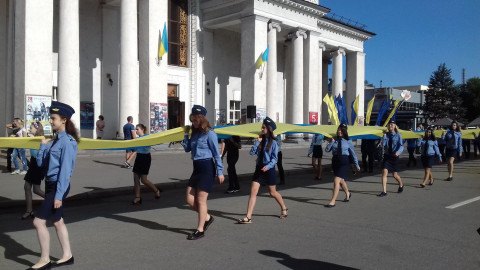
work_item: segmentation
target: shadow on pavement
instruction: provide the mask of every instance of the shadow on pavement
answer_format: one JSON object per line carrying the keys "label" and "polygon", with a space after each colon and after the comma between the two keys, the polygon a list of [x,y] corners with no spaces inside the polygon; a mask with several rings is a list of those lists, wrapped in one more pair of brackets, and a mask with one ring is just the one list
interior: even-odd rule
{"label": "shadow on pavement", "polygon": [[291,269],[318,269],[341,270],[354,270],[358,268],[353,268],[331,263],[314,260],[308,259],[298,259],[294,258],[289,255],[284,253],[271,250],[259,250],[260,254],[274,258],[278,258],[277,262]]}

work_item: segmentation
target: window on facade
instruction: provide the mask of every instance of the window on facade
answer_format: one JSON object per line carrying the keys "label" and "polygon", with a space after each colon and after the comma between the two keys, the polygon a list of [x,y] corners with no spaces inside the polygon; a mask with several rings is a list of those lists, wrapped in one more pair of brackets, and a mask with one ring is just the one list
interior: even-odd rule
{"label": "window on facade", "polygon": [[169,0],[168,30],[168,64],[183,67],[187,67],[188,43],[188,0]]}
{"label": "window on facade", "polygon": [[230,115],[230,124],[234,124],[235,125],[240,124],[241,110],[240,106],[241,102],[240,101],[236,101],[232,100],[230,102],[230,111],[229,109]]}

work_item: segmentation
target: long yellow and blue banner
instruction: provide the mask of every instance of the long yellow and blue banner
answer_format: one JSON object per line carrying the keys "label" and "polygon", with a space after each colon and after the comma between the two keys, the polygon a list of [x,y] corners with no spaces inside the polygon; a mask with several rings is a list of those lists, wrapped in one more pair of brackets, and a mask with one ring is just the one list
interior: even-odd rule
{"label": "long yellow and blue banner", "polygon": [[[83,150],[114,150],[156,145],[183,140],[184,134],[184,127],[180,127],[173,129],[132,140],[98,140],[85,138],[81,138],[77,148]],[[336,135],[337,125],[298,125],[277,123],[276,135],[286,133],[302,133],[321,134],[327,137],[331,137]],[[262,123],[254,123],[240,125],[216,127],[215,132],[221,137],[238,136],[255,138],[260,135]],[[0,148],[15,148],[38,149],[40,145],[41,141],[44,137],[32,137],[20,138],[4,137],[0,139]],[[386,128],[378,126],[348,126],[348,132],[350,137],[355,139],[370,138],[381,138]],[[400,130],[403,139],[418,138],[422,137],[425,133]],[[462,139],[474,139],[474,133],[479,136],[479,129],[473,129],[471,130],[462,130]],[[443,130],[437,130],[433,133],[438,137],[442,135]]]}

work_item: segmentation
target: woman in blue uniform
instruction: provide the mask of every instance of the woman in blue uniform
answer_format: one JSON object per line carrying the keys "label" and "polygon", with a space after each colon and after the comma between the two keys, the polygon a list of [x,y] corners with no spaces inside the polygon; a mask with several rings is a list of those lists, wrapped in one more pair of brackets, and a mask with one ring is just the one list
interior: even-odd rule
{"label": "woman in blue uniform", "polygon": [[[149,171],[151,164],[151,153],[150,155],[151,147],[147,145],[146,147],[136,148],[136,153],[137,153],[135,161],[133,168],[134,186],[135,198],[132,202],[131,205],[137,205],[142,203],[140,188],[140,181],[145,185],[149,187],[155,194],[155,199],[159,200],[160,196],[160,190],[147,179]],[[146,131],[145,125],[141,124],[137,124],[135,128],[138,138],[142,137],[147,136]]]}
{"label": "woman in blue uniform", "polygon": [[[27,172],[24,178],[25,182],[24,186],[26,203],[26,212],[21,217],[22,221],[29,218],[34,218],[34,214],[32,206],[32,186],[33,188],[33,192],[43,198],[45,198],[45,192],[41,190],[40,185],[45,176],[43,168],[38,167],[36,157],[37,159],[38,149],[30,149],[30,164]],[[31,122],[30,129],[30,133],[36,136],[44,136],[43,125],[39,122]]]}
{"label": "woman in blue uniform", "polygon": [[462,133],[460,132],[460,128],[456,120],[453,120],[451,124],[450,129],[446,131],[442,134],[442,139],[444,139],[446,143],[445,157],[448,165],[448,169],[449,177],[445,180],[450,181],[454,180],[453,179],[453,171],[454,167],[453,163],[457,155],[461,158],[463,153],[462,144]]}
{"label": "woman in blue uniform", "polygon": [[261,135],[251,148],[250,155],[257,155],[256,168],[253,177],[246,215],[243,219],[239,219],[237,223],[246,224],[252,223],[252,215],[260,185],[267,185],[268,187],[270,196],[276,200],[281,209],[281,213],[280,218],[282,219],[287,218],[288,210],[284,203],[282,196],[276,190],[276,176],[275,165],[278,159],[278,145],[273,132],[276,128],[276,125],[274,121],[268,117],[265,117],[261,130]]}
{"label": "woman in blue uniform", "polygon": [[424,180],[420,186],[424,189],[429,180],[429,185],[433,185],[434,181],[432,176],[431,169],[434,163],[435,156],[438,156],[441,164],[442,158],[441,154],[439,150],[438,143],[431,127],[428,127],[425,132],[425,134],[420,143],[421,147],[421,156],[422,164],[424,168],[425,172]]}
{"label": "woman in blue uniform", "polygon": [[[203,107],[198,105],[194,105],[190,117],[192,123],[192,127],[186,125],[184,139],[181,143],[186,152],[191,152],[191,156],[193,161],[193,172],[189,180],[186,195],[186,201],[198,214],[198,222],[197,229],[186,238],[189,240],[195,240],[204,236],[204,233],[212,223],[215,218],[208,214],[207,201],[208,195],[212,190],[215,174],[217,174],[220,183],[224,182],[223,167],[221,157],[218,148],[218,140],[217,136],[211,127],[206,117],[207,110]],[[190,139],[189,137],[190,128],[192,132]]]}
{"label": "woman in blue uniform", "polygon": [[384,149],[384,155],[382,177],[382,183],[383,191],[377,196],[382,197],[387,196],[387,176],[390,171],[393,177],[399,184],[398,193],[402,193],[404,188],[401,178],[398,174],[398,170],[399,156],[403,151],[403,143],[401,135],[398,130],[395,121],[391,120],[390,121],[387,126],[388,131],[384,135],[382,141],[382,145]]}
{"label": "woman in blue uniform", "polygon": [[313,169],[315,176],[314,180],[321,180],[322,176],[322,163],[323,151],[322,146],[324,138],[324,136],[320,134],[315,134],[312,138],[311,144],[309,149],[308,152],[308,156],[312,156],[312,163]]}
{"label": "woman in blue uniform", "polygon": [[349,192],[348,187],[345,181],[347,175],[350,168],[350,161],[351,159],[356,167],[357,171],[360,171],[360,167],[356,155],[354,151],[354,147],[352,142],[349,138],[347,130],[347,125],[341,123],[337,130],[337,138],[336,140],[332,137],[330,142],[326,147],[325,151],[328,152],[332,151],[333,156],[332,159],[332,165],[335,177],[334,180],[334,186],[332,198],[330,202],[324,207],[331,208],[335,206],[335,202],[339,192],[340,186],[341,186],[345,193],[346,197],[342,202],[348,202],[351,197],[351,193]]}
{"label": "woman in blue uniform", "polygon": [[[78,134],[74,124],[70,119],[75,112],[73,108],[66,104],[54,101],[52,101],[50,108],[50,122],[52,130],[56,132],[56,137],[51,143],[49,139],[43,139],[37,156],[37,165],[46,169],[45,194],[45,199],[42,203],[33,222],[38,234],[41,250],[41,257],[39,262],[29,269],[47,269],[52,266],[60,266],[74,263],[74,258],[71,251],[67,227],[64,222],[63,215],[63,208],[65,199],[69,192],[70,188],[70,181],[74,168],[78,148],[77,143],[79,140]],[[56,230],[63,252],[62,258],[55,263],[50,262],[50,236],[46,224],[46,220],[51,220]]]}

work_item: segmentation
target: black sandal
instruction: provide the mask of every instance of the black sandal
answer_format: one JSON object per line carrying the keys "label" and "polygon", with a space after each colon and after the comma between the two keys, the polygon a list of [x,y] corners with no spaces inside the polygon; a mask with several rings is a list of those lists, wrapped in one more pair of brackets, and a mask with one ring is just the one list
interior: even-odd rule
{"label": "black sandal", "polygon": [[[283,209],[281,211],[281,215],[278,217],[281,219],[285,219],[288,215],[288,208]],[[282,213],[286,212],[285,213],[285,214]]]}
{"label": "black sandal", "polygon": [[32,211],[28,212],[25,212],[20,218],[21,220],[25,220],[30,218],[34,218],[35,216],[34,217],[34,212]]}
{"label": "black sandal", "polygon": [[251,218],[249,218],[246,216],[242,219],[238,219],[238,223],[241,224],[250,224],[252,223]]}
{"label": "black sandal", "polygon": [[157,190],[153,193],[155,193],[155,198],[156,200],[160,199],[160,195],[161,191],[158,187]]}
{"label": "black sandal", "polygon": [[[131,205],[137,205],[142,204],[142,198],[140,197],[136,197],[131,203]],[[135,200],[138,199],[140,200]]]}

